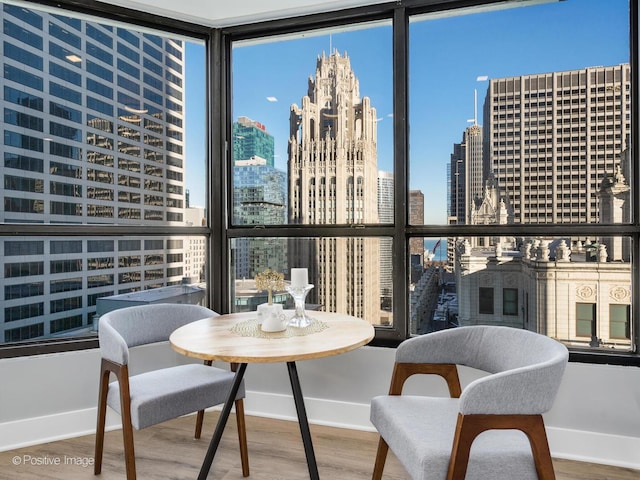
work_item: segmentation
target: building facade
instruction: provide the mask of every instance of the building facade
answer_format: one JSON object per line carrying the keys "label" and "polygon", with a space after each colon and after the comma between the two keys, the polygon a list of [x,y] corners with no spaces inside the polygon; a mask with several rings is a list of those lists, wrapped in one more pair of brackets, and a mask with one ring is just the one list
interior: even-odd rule
{"label": "building facade", "polygon": [[615,66],[586,68],[581,70],[545,73],[490,80],[484,104],[484,125],[483,176],[485,181],[492,172],[499,187],[509,199],[514,209],[515,223],[595,223],[599,221],[597,192],[604,177],[613,170],[617,158],[626,147],[625,142],[631,130],[630,71],[629,63]]}
{"label": "building facade", "polygon": [[[303,97],[301,106],[291,105],[288,172],[289,188],[289,222],[293,224],[374,224],[379,222],[377,195],[377,135],[376,112],[368,97],[360,97],[358,80],[351,68],[349,57],[336,52],[318,57],[315,76],[309,80],[308,94]],[[378,324],[380,315],[379,239],[357,238],[323,238],[310,242],[291,242],[290,266],[309,266],[310,281],[316,285],[310,295],[326,310],[352,314]]]}
{"label": "building facade", "polygon": [[465,129],[461,144],[454,144],[449,165],[450,171],[448,177],[450,182],[449,189],[450,194],[448,206],[449,223],[462,224],[467,224],[473,207],[482,198],[483,182],[483,141],[482,126],[475,124]]}
{"label": "building facade", "polygon": [[628,350],[630,346],[631,263],[607,261],[606,249],[600,249],[595,261],[590,260],[589,247],[576,243],[567,243],[565,239],[533,238],[526,239],[520,250],[471,248],[467,242],[467,248],[462,247],[456,269],[456,280],[459,307],[458,322],[461,326],[481,324],[500,325],[527,329],[545,334],[565,343],[580,347],[606,347],[614,349]]}
{"label": "building facade", "polygon": [[[380,238],[380,275],[381,305],[383,309],[391,311],[393,288],[393,257],[392,253],[393,243],[393,239],[389,238]],[[378,171],[378,210],[380,223],[393,223],[394,219],[394,201],[393,172]]]}
{"label": "building facade", "polygon": [[[17,223],[184,225],[184,174],[185,169],[183,109],[184,43],[159,36],[4,4],[1,38],[4,67],[2,104],[4,115],[0,123],[4,136],[0,190],[3,200],[0,222]],[[0,254],[4,260],[4,274],[1,279],[3,302],[0,321],[4,342],[61,335],[89,326],[99,297],[179,284],[183,281],[185,246],[183,237],[150,236],[136,239],[82,238],[5,238],[0,244]]]}
{"label": "building facade", "polygon": [[[420,225],[424,224],[424,195],[422,191],[418,190],[409,190],[409,222],[413,225]],[[416,258],[416,262],[424,266],[424,253],[425,249],[423,239],[421,238],[411,238],[409,241],[409,255]]]}
{"label": "building facade", "polygon": [[[257,157],[246,160],[236,160],[233,172],[233,221],[235,225],[281,225],[286,223],[287,208],[286,201],[286,173],[269,165],[265,159]],[[235,279],[254,278],[256,274],[261,272],[268,268],[284,273],[288,268],[287,245],[277,239],[245,238],[238,238],[233,241],[233,262],[235,266]]]}
{"label": "building facade", "polygon": [[[544,237],[516,239],[493,236],[491,244],[473,245],[467,238],[458,242],[457,263],[455,271],[459,306],[458,325],[492,324],[524,328],[542,333],[574,346],[628,350],[631,345],[631,279],[630,246],[628,237],[579,239]],[[630,206],[629,184],[622,172],[629,153],[627,149],[617,160],[616,164],[601,182],[598,194],[603,224],[626,221]],[[510,223],[504,202],[494,191],[494,195],[488,192],[483,203],[492,214],[484,218],[488,224]]]}
{"label": "building facade", "polygon": [[267,166],[274,167],[274,137],[268,133],[265,125],[259,122],[249,119],[248,117],[240,116],[237,121],[233,123],[232,131],[233,137],[233,155],[234,161],[245,160],[255,157],[265,158]]}
{"label": "building facade", "polygon": [[[206,280],[206,273],[207,257],[206,250],[207,242],[205,237],[199,236],[189,236],[183,238],[184,254],[184,263],[183,282],[188,283],[204,283]],[[191,206],[187,205],[185,209],[185,224],[188,226],[202,226],[206,225],[206,211],[204,207]]]}

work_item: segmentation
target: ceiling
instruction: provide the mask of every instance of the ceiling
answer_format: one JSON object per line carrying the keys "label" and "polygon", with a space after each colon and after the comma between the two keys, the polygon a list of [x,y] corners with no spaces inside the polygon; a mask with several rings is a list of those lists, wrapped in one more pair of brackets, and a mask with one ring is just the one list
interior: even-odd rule
{"label": "ceiling", "polygon": [[110,4],[147,12],[192,23],[213,27],[223,27],[283,18],[306,14],[339,10],[352,7],[388,2],[390,0],[206,0],[116,0],[103,2]]}

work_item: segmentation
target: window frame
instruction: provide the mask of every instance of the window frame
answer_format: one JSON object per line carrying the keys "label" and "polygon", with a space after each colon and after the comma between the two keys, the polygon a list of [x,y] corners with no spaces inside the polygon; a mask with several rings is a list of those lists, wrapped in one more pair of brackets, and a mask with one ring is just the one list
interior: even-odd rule
{"label": "window frame", "polygon": [[[532,224],[477,226],[473,225],[411,225],[408,219],[409,191],[408,184],[408,132],[400,122],[394,122],[394,223],[392,227],[368,225],[358,228],[357,236],[391,236],[394,240],[393,309],[394,323],[392,327],[376,326],[376,336],[371,345],[394,346],[410,336],[408,318],[408,246],[410,239],[419,237],[512,236],[520,237],[550,235],[561,237],[569,235],[582,236],[590,235],[603,236],[619,235],[631,237],[633,244],[637,246],[640,239],[640,201],[634,196],[633,217],[631,224],[602,225],[568,224]],[[392,4],[379,4],[340,11],[231,27],[222,29],[220,51],[217,59],[227,59],[222,63],[221,84],[231,86],[231,45],[234,41],[260,38],[385,19],[391,19],[393,23],[393,64],[394,118],[408,118],[408,25],[411,16],[453,8],[480,7],[498,3],[494,1],[461,1],[441,2],[436,6],[427,0],[410,2],[402,1]],[[311,229],[317,236],[356,236],[352,228],[339,226],[286,225],[282,226],[263,226],[259,229],[236,226],[227,227],[222,236],[221,248],[234,238],[258,236],[287,237],[309,237]],[[634,328],[634,352],[620,353],[581,351],[572,347],[571,360],[592,363],[632,364],[640,366],[638,328]],[[630,28],[631,32],[630,59],[633,78],[638,78],[638,15],[637,0],[630,0]],[[231,87],[220,97],[220,108],[228,113],[219,144],[231,143]],[[639,269],[636,261],[633,266],[633,305],[640,305],[640,295],[636,286]],[[232,208],[233,200],[228,193],[232,190],[228,177],[220,177],[227,178],[226,192],[227,209]],[[220,167],[221,174],[230,164],[230,155],[223,150],[220,157],[226,159]],[[633,95],[632,110],[634,118],[638,118],[638,98]],[[633,144],[638,144],[638,126],[634,123],[632,127]],[[638,313],[633,309],[633,326],[640,325]],[[639,179],[633,178],[632,191],[638,191]],[[227,291],[222,295],[225,302],[230,293],[230,287],[226,281]],[[637,152],[633,151],[633,165],[637,167]],[[632,90],[638,89],[634,82]]]}
{"label": "window frame", "polygon": [[[496,0],[444,0],[435,4],[430,0],[404,0],[341,10],[216,29],[95,1],[79,3],[74,0],[39,0],[37,4],[161,31],[204,40],[207,47],[207,72],[209,81],[206,100],[209,131],[207,173],[207,195],[208,205],[222,208],[207,208],[207,227],[169,227],[171,234],[205,236],[209,253],[213,252],[207,267],[207,296],[211,307],[221,312],[231,311],[231,294],[228,245],[232,239],[243,237],[309,237],[309,225],[266,226],[260,229],[229,225],[233,206],[229,152],[225,145],[231,145],[231,45],[232,41],[382,20],[392,20],[394,119],[408,118],[408,31],[410,16],[454,8],[481,7],[500,2]],[[392,237],[394,246],[393,302],[394,326],[376,326],[376,337],[371,345],[396,346],[409,336],[408,307],[408,247],[410,239],[422,237],[505,236],[568,235],[629,236],[634,246],[634,258],[640,258],[640,194],[633,195],[633,217],[631,223],[614,225],[544,224],[493,225],[488,227],[465,225],[411,225],[408,219],[409,192],[408,171],[409,142],[407,130],[402,122],[394,121],[394,225],[366,225],[356,229],[349,226],[316,226],[312,230],[314,236],[353,237]],[[0,236],[74,236],[133,237],[137,235],[167,235],[167,227],[104,226],[92,225],[25,225],[0,225]],[[630,58],[632,77],[632,144],[640,145],[639,59],[639,41],[638,0],[630,0]],[[571,350],[571,361],[640,366],[640,308],[634,308],[631,320],[631,334],[635,351],[628,353]],[[0,346],[0,358],[74,350],[97,347],[97,339],[73,339],[38,341]],[[632,305],[640,307],[640,261],[634,261],[632,269]],[[631,181],[632,192],[640,193],[640,176],[635,175]],[[634,149],[632,155],[633,170],[639,171],[638,152]]]}

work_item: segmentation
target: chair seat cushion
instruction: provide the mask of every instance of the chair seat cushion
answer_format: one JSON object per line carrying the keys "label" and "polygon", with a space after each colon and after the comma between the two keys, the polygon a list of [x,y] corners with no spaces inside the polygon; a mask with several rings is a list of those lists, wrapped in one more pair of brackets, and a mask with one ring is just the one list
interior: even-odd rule
{"label": "chair seat cushion", "polygon": [[[371,421],[390,448],[408,472],[413,480],[442,480],[446,479],[459,409],[459,399],[401,395],[403,396],[376,396],[371,403]],[[525,434],[516,430],[492,430],[481,433],[472,444],[467,472],[465,480],[536,480],[537,476],[530,444]]]}
{"label": "chair seat cushion", "polygon": [[[188,364],[157,370],[129,377],[131,404],[131,418],[133,427],[138,430],[158,423],[213,406],[224,403],[232,386],[235,374],[232,372],[201,364]],[[119,385],[117,381],[109,384],[107,404],[117,412],[121,414]],[[237,398],[244,398],[244,383],[238,391]]]}

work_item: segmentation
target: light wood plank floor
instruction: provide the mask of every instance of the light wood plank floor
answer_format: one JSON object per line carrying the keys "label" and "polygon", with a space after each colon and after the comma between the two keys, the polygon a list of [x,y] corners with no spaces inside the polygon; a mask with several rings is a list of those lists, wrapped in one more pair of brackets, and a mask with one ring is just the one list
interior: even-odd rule
{"label": "light wood plank floor", "polygon": [[[107,432],[102,473],[100,477],[93,477],[93,463],[94,435],[87,436],[0,453],[0,480],[78,480],[85,479],[120,480],[125,478],[121,430]],[[207,413],[202,440],[193,440],[194,416],[181,418],[139,431],[134,431],[138,478],[142,480],[195,479],[207,448],[218,413]],[[247,416],[247,423],[251,480],[301,480],[309,478],[298,425],[294,422]],[[310,425],[321,479],[362,480],[371,478],[378,436],[374,433]],[[554,459],[557,480],[639,480],[640,471]],[[235,419],[231,416],[208,479],[223,480],[242,480],[235,424]],[[384,473],[384,480],[408,480],[408,475],[390,451]]]}

